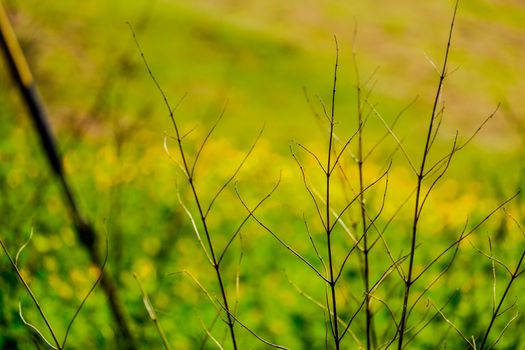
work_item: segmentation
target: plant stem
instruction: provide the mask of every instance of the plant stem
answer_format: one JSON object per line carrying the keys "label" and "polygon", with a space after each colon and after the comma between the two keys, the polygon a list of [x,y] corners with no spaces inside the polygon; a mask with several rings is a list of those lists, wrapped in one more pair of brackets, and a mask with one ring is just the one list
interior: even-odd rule
{"label": "plant stem", "polygon": [[220,269],[220,264],[217,259],[204,212],[201,203],[200,198],[197,192],[193,177],[190,172],[190,168],[185,154],[178,128],[172,113],[171,114],[172,120],[176,133],[179,149],[189,184],[191,188],[195,203],[196,203],[200,217],[205,233],[213,268],[215,270],[220,289],[224,309],[227,315],[227,322],[232,342],[233,349],[237,349],[236,337],[234,330],[234,324],[230,309],[222,276]]}
{"label": "plant stem", "polygon": [[57,349],[63,349],[59,342],[55,332],[52,327],[51,324],[45,314],[44,310],[37,299],[32,290],[25,280],[21,272],[18,268],[16,264],[13,260],[2,240],[0,238],[0,244],[9,260],[11,265],[17,276],[30,296],[34,304],[41,316],[52,337]]}
{"label": "plant stem", "polygon": [[330,219],[331,215],[330,208],[331,204],[330,202],[331,196],[332,153],[334,136],[335,118],[335,103],[337,79],[338,59],[339,50],[337,40],[334,36],[336,47],[336,59],[334,73],[331,107],[330,128],[328,147],[326,174],[326,225],[327,243],[329,266],[329,281],[331,296],[332,311],[333,315],[331,317],[332,329],[332,333],[334,340],[335,349],[340,349],[340,343],[338,323],[336,284],[337,283],[334,272],[334,267],[331,236],[333,230]]}
{"label": "plant stem", "polygon": [[210,261],[216,273],[217,279],[221,293],[222,300],[224,304],[223,307],[227,315],[227,321],[234,350],[236,350],[237,346],[234,328],[234,322],[228,302],[225,288],[220,268],[220,263],[215,254],[214,248],[206,219],[206,215],[201,204],[201,201],[195,186],[193,174],[193,166],[190,166],[183,146],[181,133],[174,115],[174,112],[178,105],[172,108],[165,93],[151,70],[134,32],[130,25],[135,43],[139,51],[147,71],[163,99],[176,134],[176,139],[179,152],[182,162],[182,168],[184,172],[191,189],[196,206],[197,206],[201,222],[205,231],[209,251]]}
{"label": "plant stem", "polygon": [[522,254],[515,270],[511,275],[511,277],[499,302],[498,305],[494,311],[489,324],[485,333],[482,341],[479,348],[481,350],[483,350],[488,339],[489,334],[497,317],[499,316],[499,312],[508,293],[513,283],[519,275],[521,266],[525,257],[525,249]]}
{"label": "plant stem", "polygon": [[363,122],[361,104],[361,89],[358,75],[357,97],[358,133],[358,157],[359,187],[359,197],[362,228],[363,244],[364,266],[365,307],[366,319],[366,349],[370,350],[372,346],[372,312],[370,306],[370,276],[369,253],[367,221],[365,206],[363,168],[363,132],[362,128]]}
{"label": "plant stem", "polygon": [[398,333],[399,331],[398,350],[402,350],[403,346],[404,336],[406,329],[408,310],[408,304],[411,288],[413,284],[413,277],[415,254],[418,230],[418,225],[424,202],[421,197],[422,187],[422,183],[425,177],[425,168],[428,157],[430,151],[432,135],[434,131],[434,123],[437,112],[437,108],[440,98],[444,80],[446,76],[447,66],[452,36],[459,0],[456,1],[448,35],[448,39],[442,69],[440,73],[438,85],[428,126],[426,139],[419,171],[417,175],[417,185],[414,210],[413,222],[411,234],[411,244],[409,262],[408,275],[405,281],[405,290],[403,300],[402,314],[400,319]]}

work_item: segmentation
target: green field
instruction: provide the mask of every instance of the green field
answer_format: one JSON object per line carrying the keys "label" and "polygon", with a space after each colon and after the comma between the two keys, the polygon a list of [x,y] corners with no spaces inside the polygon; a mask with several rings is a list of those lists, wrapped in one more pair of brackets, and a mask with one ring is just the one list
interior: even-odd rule
{"label": "green field", "polygon": [[[0,253],[0,349],[47,349],[36,329],[55,347],[67,336],[66,349],[234,349],[228,322],[232,322],[238,349],[272,348],[257,337],[289,349],[412,349],[519,349],[525,349],[522,259],[525,253],[525,205],[519,189],[525,183],[523,95],[525,88],[525,4],[516,0],[464,0],[459,3],[444,82],[431,128],[431,150],[424,152],[454,8],[453,0],[348,2],[338,0],[242,1],[229,0],[71,1],[4,0],[5,7],[30,66],[63,159],[64,168],[80,208],[98,234],[97,250],[108,258],[103,272],[113,279],[132,338],[122,339],[102,287],[98,284],[68,329],[71,319],[100,274],[77,239],[72,217],[3,57],[0,72],[0,239],[8,250]],[[199,158],[189,183],[169,112],[141,57],[141,52],[172,107],[182,100],[174,113],[189,168]],[[228,317],[205,233],[208,229],[217,256],[228,247],[219,267],[231,313]],[[51,333],[7,256],[18,257],[16,265],[47,316]],[[338,61],[334,116],[331,120],[335,57]],[[165,342],[150,317],[153,307],[166,338]],[[329,264],[341,268],[340,278],[334,281]],[[148,305],[134,276],[138,277],[151,301]],[[211,209],[202,222],[198,206]],[[341,221],[327,232],[326,222],[334,223],[339,212]],[[248,211],[271,193],[251,217]],[[203,242],[201,246],[192,224],[192,218]],[[409,271],[420,277],[407,283]],[[334,302],[340,322],[334,326]],[[409,285],[408,308],[402,305]],[[328,163],[334,172],[322,172]]]}

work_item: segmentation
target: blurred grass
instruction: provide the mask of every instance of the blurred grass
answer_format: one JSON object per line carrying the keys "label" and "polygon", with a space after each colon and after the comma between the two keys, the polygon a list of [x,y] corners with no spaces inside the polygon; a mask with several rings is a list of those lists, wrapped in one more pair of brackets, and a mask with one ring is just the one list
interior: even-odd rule
{"label": "blurred grass", "polygon": [[[416,96],[420,97],[395,129],[417,160],[419,145],[416,139],[428,117],[437,77],[428,59],[440,65],[452,5],[449,1],[349,3],[338,1],[243,1],[225,0],[129,2],[122,1],[50,2],[9,0],[5,2],[38,83],[63,152],[66,167],[82,205],[101,232],[107,232],[110,243],[110,267],[119,282],[137,337],[146,348],[160,344],[145,311],[132,272],[137,273],[149,291],[173,348],[196,348],[204,336],[200,318],[208,326],[216,315],[199,289],[179,271],[186,268],[213,290],[213,279],[175,196],[177,188],[186,193],[177,166],[166,157],[162,145],[164,132],[172,133],[169,119],[135,48],[127,22],[134,27],[153,71],[173,103],[188,91],[188,96],[177,112],[185,131],[197,127],[188,140],[191,144],[202,138],[227,102],[226,115],[200,166],[202,194],[210,196],[223,178],[228,176],[260,128],[265,125],[263,139],[239,176],[241,190],[253,202],[267,191],[283,171],[283,185],[262,212],[287,241],[306,254],[311,254],[301,215],[314,216],[287,146],[292,138],[319,150],[324,137],[302,92],[306,88],[318,112],[322,112],[316,95],[327,103],[330,99],[336,34],[342,51],[337,103],[341,135],[349,135],[355,126],[355,77],[352,60],[353,40],[363,81],[377,68],[371,100],[389,121]],[[444,232],[452,238],[467,217],[478,219],[516,188],[522,163],[520,136],[511,116],[522,120],[521,101],[524,89],[525,6],[517,1],[473,1],[461,3],[451,58],[451,73],[443,96],[446,104],[443,133],[437,145],[448,146],[457,128],[465,140],[500,101],[503,105],[498,114],[452,166],[450,178],[438,190],[424,226],[430,233]],[[3,234],[13,252],[24,242],[33,225],[36,235],[21,263],[61,333],[80,298],[93,280],[83,251],[76,245],[73,232],[30,125],[4,69],[0,69],[0,182]],[[310,282],[316,277],[254,225],[245,229],[239,309],[243,319],[264,336],[293,348],[323,347],[324,329],[318,307],[301,296],[287,279],[323,302],[325,289]],[[112,348],[112,326],[101,294],[96,294],[89,300],[69,338],[73,348]],[[26,347],[30,336],[17,317],[16,305],[21,292],[1,259],[0,344]],[[489,263],[478,271],[457,271],[440,285],[462,287],[475,302],[452,304],[450,311],[467,326],[476,318],[475,306],[490,306],[490,280],[478,276],[491,272]],[[236,226],[244,210],[230,193],[211,219],[221,233]],[[393,169],[392,211],[410,188],[405,168]],[[434,335],[448,334],[443,320],[416,348],[429,348]],[[384,131],[378,121],[371,121],[369,147]],[[233,282],[240,249],[238,245],[226,268]],[[498,221],[474,240],[482,246],[497,225]],[[38,320],[28,301],[22,297],[25,315],[32,320]],[[508,348],[524,348],[517,334],[507,340]],[[441,241],[437,237],[425,254],[434,255]],[[433,297],[438,301],[449,295],[439,287]],[[408,212],[400,214],[399,227],[410,220]],[[501,253],[514,260],[518,252],[505,249]],[[244,344],[253,344],[253,339],[241,332]],[[510,235],[503,242],[514,242],[521,238]],[[396,144],[387,140],[385,153]],[[349,279],[361,272],[349,269]],[[473,255],[465,253],[465,265]]]}
{"label": "blurred grass", "polygon": [[[139,36],[153,68],[172,100],[177,100],[185,91],[189,92],[192,118],[211,120],[227,98],[234,102],[228,108],[228,127],[251,128],[252,123],[267,123],[272,135],[283,135],[283,141],[309,132],[309,123],[296,123],[297,118],[308,120],[311,115],[301,92],[302,86],[328,100],[334,50],[333,35],[337,34],[342,48],[342,77],[340,85],[340,100],[352,100],[354,83],[351,53],[353,33],[357,27],[356,49],[363,76],[369,76],[377,66],[375,97],[386,114],[396,113],[410,99],[419,94],[420,102],[413,108],[418,112],[428,103],[437,77],[424,55],[439,65],[451,5],[435,1],[415,5],[408,1],[394,4],[384,1],[375,5],[384,9],[388,16],[379,16],[367,6],[345,4],[335,1],[320,3],[315,1],[259,4],[254,2],[200,1],[189,5],[184,2],[162,1],[147,3],[92,2],[80,6],[58,2],[35,7],[30,1],[22,3],[19,30],[27,42],[38,79],[53,82],[43,91],[50,106],[67,98],[68,102],[52,115],[57,119],[69,109],[69,115],[85,112],[107,74],[123,59],[132,63],[134,75],[123,94],[126,106],[120,106],[121,113],[136,111],[145,106],[156,106],[149,116],[155,123],[148,123],[148,129],[164,130],[168,124],[151,85],[144,84],[146,73],[140,64],[126,22],[138,25],[146,20],[145,30]],[[523,86],[519,79],[522,67],[523,47],[519,42],[523,29],[515,26],[523,12],[521,7],[477,1],[462,6],[451,67],[460,69],[453,74],[446,96],[450,113],[458,119],[450,128],[467,125],[471,128],[502,99],[511,106],[515,105]],[[492,126],[492,133],[499,140],[506,140],[507,128]],[[340,103],[341,116],[352,110],[352,103]],[[83,84],[70,84],[71,76]],[[503,117],[495,125],[506,125]],[[115,85],[124,78],[117,75]]]}

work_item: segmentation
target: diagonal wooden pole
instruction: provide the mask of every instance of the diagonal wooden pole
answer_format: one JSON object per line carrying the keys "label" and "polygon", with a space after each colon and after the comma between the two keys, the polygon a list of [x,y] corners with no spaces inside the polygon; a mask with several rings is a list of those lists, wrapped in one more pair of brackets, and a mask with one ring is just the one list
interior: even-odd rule
{"label": "diagonal wooden pole", "polygon": [[[97,235],[93,227],[82,216],[64,171],[63,166],[48,123],[44,107],[37,92],[37,88],[23,52],[20,47],[15,33],[1,2],[0,3],[0,44],[12,76],[32,119],[35,128],[39,136],[41,144],[48,161],[64,192],[66,205],[73,220],[78,240],[89,254],[91,261],[97,268],[102,269],[102,258],[98,252],[96,243]],[[136,349],[130,329],[127,322],[113,281],[108,273],[104,273],[101,284],[106,295],[114,318],[125,348],[131,350]]]}

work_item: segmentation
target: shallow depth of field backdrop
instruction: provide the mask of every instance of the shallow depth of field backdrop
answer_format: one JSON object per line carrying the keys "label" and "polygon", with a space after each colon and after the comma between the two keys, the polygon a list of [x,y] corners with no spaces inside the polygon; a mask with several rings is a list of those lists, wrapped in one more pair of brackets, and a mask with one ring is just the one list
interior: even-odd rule
{"label": "shallow depth of field backdrop", "polygon": [[[308,236],[323,242],[322,227],[289,146],[307,171],[310,184],[322,193],[324,184],[316,162],[300,144],[326,159],[327,126],[323,108],[330,109],[337,38],[340,51],[336,102],[336,134],[343,141],[357,131],[356,66],[366,97],[365,153],[387,134],[365,165],[367,183],[382,175],[390,161],[388,192],[378,227],[388,226],[385,236],[396,259],[409,253],[413,196],[402,206],[416,184],[407,156],[419,165],[438,80],[454,5],[450,0],[408,1],[239,1],[235,0],[77,1],[3,1],[32,69],[61,152],[66,171],[83,212],[109,242],[107,270],[114,278],[138,348],[162,348],[162,342],[144,304],[136,273],[150,297],[171,347],[178,349],[232,347],[226,327],[200,284],[213,295],[219,295],[215,274],[199,244],[181,201],[194,211],[191,194],[179,165],[170,117],[133,41],[131,24],[150,67],[173,106],[187,93],[175,114],[192,158],[223,109],[225,114],[207,144],[195,172],[199,191],[206,204],[235,170],[263,127],[263,134],[241,170],[218,199],[208,220],[218,246],[223,246],[248,213],[235,193],[235,186],[252,209],[281,178],[278,189],[258,210],[255,216],[317,267],[322,266]],[[459,6],[440,108],[444,105],[441,127],[434,144],[434,161],[450,151],[456,131],[465,142],[500,104],[496,114],[464,149],[455,155],[444,178],[433,189],[420,224],[421,244],[416,250],[422,267],[462,233],[474,226],[524,185],[523,168],[525,65],[525,3],[516,0],[464,0]],[[0,237],[14,256],[33,230],[33,237],[17,262],[61,338],[80,301],[98,277],[85,252],[77,242],[61,192],[47,164],[32,125],[2,59],[0,74]],[[326,309],[327,285],[251,217],[234,241],[222,265],[228,292],[239,321],[267,340],[293,349],[324,348],[330,326]],[[481,336],[510,277],[503,264],[513,271],[525,247],[525,239],[518,223],[525,223],[525,210],[520,194],[461,243],[458,257],[447,276],[433,284],[411,316],[412,332],[427,324],[406,347],[416,349],[469,347],[455,327],[468,339]],[[3,251],[0,260],[0,348],[36,349],[37,337],[19,318],[19,303],[26,319],[50,337]],[[69,332],[66,349],[116,349],[115,330],[104,295],[98,287],[88,300]],[[523,309],[525,285],[518,277],[511,290],[490,339],[492,344],[515,316],[497,346],[502,349],[525,349]],[[395,324],[382,301],[391,301],[395,320],[400,314],[399,276],[393,271],[376,296],[377,347],[395,335]],[[347,264],[339,293],[343,319],[347,322],[363,298],[362,259],[357,251]],[[337,206],[354,196],[357,172],[354,143],[344,157],[348,185],[338,185]],[[343,348],[357,348],[365,343],[365,319],[360,313],[344,339]],[[266,346],[237,323],[239,348],[259,349]],[[379,211],[385,186],[384,179],[370,194],[370,216]],[[358,230],[359,204],[344,215],[349,231]],[[371,262],[375,278],[387,270],[390,261],[380,243],[384,261]],[[421,281],[420,292],[447,266],[450,256]],[[410,104],[394,127],[403,152],[378,115],[389,125]],[[351,241],[337,249],[340,263]],[[391,225],[387,222],[402,205]]]}

